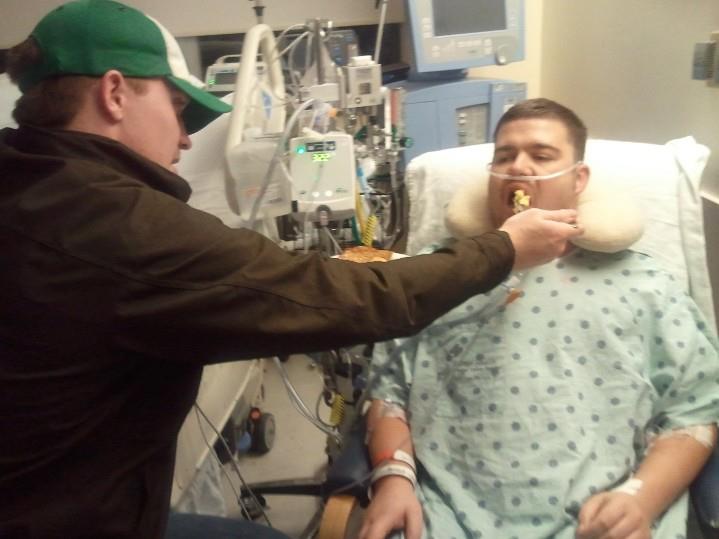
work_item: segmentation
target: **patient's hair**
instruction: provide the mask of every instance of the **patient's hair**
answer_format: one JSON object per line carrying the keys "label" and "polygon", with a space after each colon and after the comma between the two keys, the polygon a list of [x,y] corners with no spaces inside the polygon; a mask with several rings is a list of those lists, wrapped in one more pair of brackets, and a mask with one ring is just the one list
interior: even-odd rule
{"label": "patient's hair", "polygon": [[566,126],[575,151],[576,160],[582,160],[584,156],[587,137],[587,128],[579,117],[570,109],[554,101],[544,98],[536,98],[523,101],[510,108],[500,119],[494,131],[494,139],[505,124],[516,120],[536,118],[545,118],[556,119]]}
{"label": "patient's hair", "polygon": [[[95,77],[79,75],[64,75],[46,79],[31,87],[16,101],[13,113],[13,117],[18,124],[27,124],[49,128],[62,128],[68,125],[79,111],[85,97],[99,79]],[[32,36],[7,51],[6,70],[11,80],[17,85],[24,73],[34,65],[42,61],[42,52]],[[129,85],[137,94],[144,94],[148,87],[142,79],[125,78]]]}

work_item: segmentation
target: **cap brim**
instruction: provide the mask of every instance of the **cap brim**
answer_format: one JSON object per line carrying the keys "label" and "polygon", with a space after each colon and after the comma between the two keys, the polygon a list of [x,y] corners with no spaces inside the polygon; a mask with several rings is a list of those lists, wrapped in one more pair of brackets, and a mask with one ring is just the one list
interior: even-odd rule
{"label": "cap brim", "polygon": [[187,133],[192,134],[200,130],[224,113],[232,111],[232,107],[212,94],[201,89],[182,79],[172,76],[166,76],[167,80],[188,96],[190,101],[184,110],[182,115]]}

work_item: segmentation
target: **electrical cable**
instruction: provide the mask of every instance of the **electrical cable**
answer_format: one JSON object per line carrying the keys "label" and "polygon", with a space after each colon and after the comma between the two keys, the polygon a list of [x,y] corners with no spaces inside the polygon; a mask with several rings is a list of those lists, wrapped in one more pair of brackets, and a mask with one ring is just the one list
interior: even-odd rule
{"label": "electrical cable", "polygon": [[[249,511],[244,503],[241,499],[239,493],[235,487],[230,476],[215,451],[213,446],[210,443],[204,431],[200,417],[199,406],[196,402],[194,406],[195,410],[195,415],[199,429],[206,446],[208,447],[210,453],[219,466],[222,473],[227,480],[230,487],[240,507],[243,516],[249,520],[251,519]],[[205,420],[209,423],[208,419]]]}
{"label": "electrical cable", "polygon": [[[231,464],[243,487],[249,494],[251,498],[258,508],[269,526],[272,527],[271,523],[259,500],[250,488],[242,475],[235,459],[230,457]],[[227,452],[232,456],[232,452],[221,434],[204,412],[196,402],[194,403],[196,411],[200,413],[216,434]],[[245,513],[249,516],[249,512],[238,495],[237,501]],[[214,452],[214,448],[210,447],[210,450]]]}

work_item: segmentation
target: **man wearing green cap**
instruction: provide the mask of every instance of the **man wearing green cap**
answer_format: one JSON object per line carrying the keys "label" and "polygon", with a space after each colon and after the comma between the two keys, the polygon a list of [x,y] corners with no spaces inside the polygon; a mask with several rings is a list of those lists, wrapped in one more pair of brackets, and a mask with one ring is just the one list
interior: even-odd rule
{"label": "man wearing green cap", "polygon": [[[571,225],[575,212],[524,212],[497,231],[455,243],[437,253],[389,263],[364,265],[325,259],[319,255],[293,256],[254,232],[227,228],[216,218],[187,206],[190,186],[173,172],[181,150],[191,147],[189,136],[229,109],[190,75],[176,41],[158,22],[131,7],[107,0],[81,0],[60,6],[40,21],[29,38],[8,53],[8,72],[23,92],[13,112],[19,128],[0,131],[0,501],[0,538],[162,538],[166,531],[177,433],[196,396],[203,365],[222,361],[319,350],[412,334],[460,302],[501,282],[512,268],[545,262],[557,256],[579,230]],[[244,537],[279,537],[271,530],[259,531],[248,524]],[[215,537],[216,533],[205,527],[196,537]]]}

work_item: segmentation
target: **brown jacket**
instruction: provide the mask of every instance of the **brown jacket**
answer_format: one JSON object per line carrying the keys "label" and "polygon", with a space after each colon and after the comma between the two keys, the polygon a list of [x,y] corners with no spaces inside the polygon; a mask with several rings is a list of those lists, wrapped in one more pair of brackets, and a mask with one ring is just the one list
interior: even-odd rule
{"label": "brown jacket", "polygon": [[508,273],[514,254],[507,234],[497,232],[458,242],[440,252],[384,264],[363,265],[324,258],[317,254],[299,256],[287,253],[257,233],[225,227],[217,218],[187,206],[190,188],[184,180],[111,140],[87,134],[25,127],[0,132],[0,502],[0,536],[34,537],[160,538],[166,522],[177,432],[195,397],[203,364],[295,352],[307,352],[411,334],[468,297],[497,285]]}

